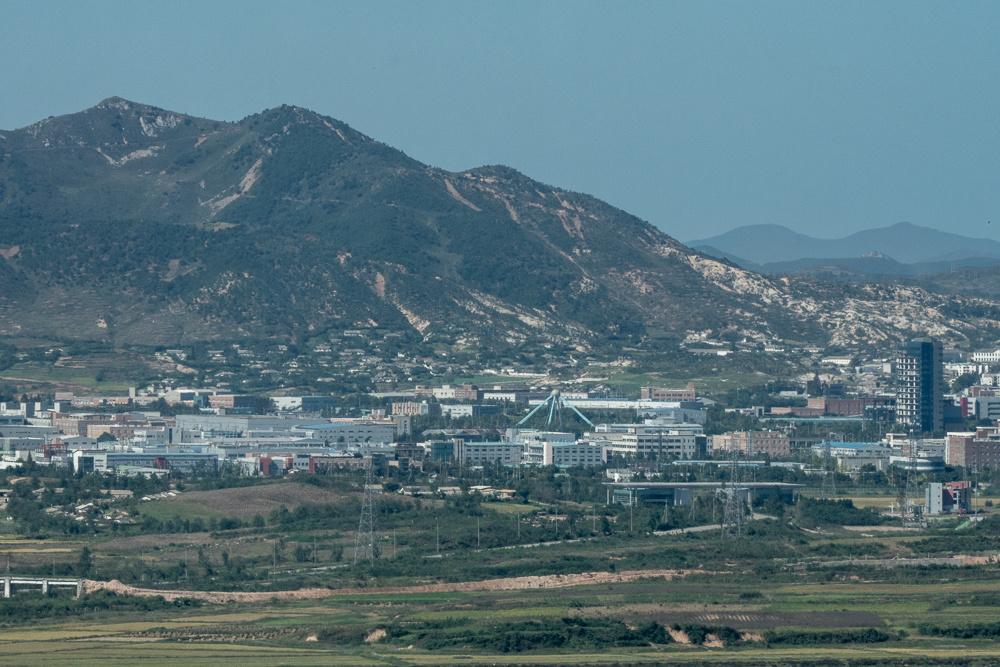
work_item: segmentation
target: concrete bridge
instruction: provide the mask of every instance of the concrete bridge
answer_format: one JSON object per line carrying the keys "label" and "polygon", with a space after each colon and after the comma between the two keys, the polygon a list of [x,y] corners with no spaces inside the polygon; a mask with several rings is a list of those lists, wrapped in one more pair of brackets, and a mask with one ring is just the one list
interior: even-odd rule
{"label": "concrete bridge", "polygon": [[82,593],[83,579],[50,578],[44,577],[10,576],[3,576],[3,598],[10,598],[12,594],[14,586],[40,586],[42,594],[47,594],[50,586],[63,587],[70,587],[75,588],[75,598],[79,598]]}

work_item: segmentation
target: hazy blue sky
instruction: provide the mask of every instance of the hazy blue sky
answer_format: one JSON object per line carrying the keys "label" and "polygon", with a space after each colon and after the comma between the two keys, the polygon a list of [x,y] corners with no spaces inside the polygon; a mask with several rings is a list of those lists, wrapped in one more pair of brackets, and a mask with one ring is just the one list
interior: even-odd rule
{"label": "hazy blue sky", "polygon": [[596,195],[686,241],[747,224],[778,223],[815,236],[834,237],[903,220],[975,236],[1000,237],[1000,169],[997,156],[1000,101],[1000,3],[889,2],[413,2],[4,2],[0,6],[0,128],[13,129],[52,115],[79,111],[112,94],[186,113],[231,121],[281,103],[298,104],[334,117],[429,164],[457,171],[494,162],[509,165],[543,182]]}

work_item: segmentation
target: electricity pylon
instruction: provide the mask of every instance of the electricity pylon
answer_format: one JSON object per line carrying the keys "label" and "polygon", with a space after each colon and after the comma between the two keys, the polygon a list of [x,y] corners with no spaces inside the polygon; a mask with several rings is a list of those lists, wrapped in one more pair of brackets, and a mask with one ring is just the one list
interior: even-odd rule
{"label": "electricity pylon", "polygon": [[367,462],[359,528],[356,534],[356,543],[354,557],[354,564],[367,559],[373,567],[380,558],[379,538],[377,520],[376,496],[378,492],[374,480],[374,467],[372,457]]}
{"label": "electricity pylon", "polygon": [[723,520],[721,528],[721,535],[723,539],[738,539],[743,537],[743,526],[745,518],[745,509],[741,491],[740,459],[741,451],[738,443],[733,442],[730,460],[731,472],[728,485],[724,486],[724,503]]}
{"label": "electricity pylon", "polygon": [[922,506],[919,501],[918,490],[918,481],[916,445],[911,431],[908,442],[909,446],[908,469],[905,490],[905,499],[902,511],[904,528],[921,528],[921,514]]}

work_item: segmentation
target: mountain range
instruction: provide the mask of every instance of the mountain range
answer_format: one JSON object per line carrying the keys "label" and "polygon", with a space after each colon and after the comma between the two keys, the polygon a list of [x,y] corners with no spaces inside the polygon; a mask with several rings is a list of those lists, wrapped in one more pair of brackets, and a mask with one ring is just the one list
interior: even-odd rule
{"label": "mountain range", "polygon": [[537,182],[511,168],[495,165],[451,173],[422,163],[335,120],[300,107],[280,106],[232,123],[199,118],[112,97],[87,110],[0,133],[0,336],[95,340],[154,345],[253,337],[298,341],[323,338],[359,328],[395,331],[443,348],[498,349],[533,343],[586,350],[728,335],[833,343],[880,343],[918,332],[955,338],[991,336],[998,314],[991,302],[975,297],[941,297],[909,285],[853,286],[806,279],[765,277],[689,248],[648,223],[592,197]]}
{"label": "mountain range", "polygon": [[739,227],[717,236],[689,241],[687,245],[716,257],[723,257],[746,268],[767,273],[784,273],[832,264],[863,273],[899,275],[931,274],[957,267],[1000,266],[1000,242],[985,238],[972,238],[904,222],[890,226],[858,232],[839,239],[820,239],[805,235],[779,225],[756,225]]}

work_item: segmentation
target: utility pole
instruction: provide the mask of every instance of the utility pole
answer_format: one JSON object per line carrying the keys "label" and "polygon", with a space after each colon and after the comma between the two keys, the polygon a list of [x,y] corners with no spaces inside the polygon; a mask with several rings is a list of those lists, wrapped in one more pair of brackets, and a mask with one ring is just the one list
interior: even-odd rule
{"label": "utility pole", "polygon": [[480,522],[480,518],[477,517],[477,548],[481,548],[481,539]]}
{"label": "utility pole", "polygon": [[436,518],[436,551],[439,555],[440,551],[439,527],[439,523],[437,519]]}
{"label": "utility pole", "polygon": [[979,473],[978,466],[974,464],[973,470],[975,477],[974,502],[974,507],[973,522],[977,524],[979,520],[978,515],[978,489]]}

